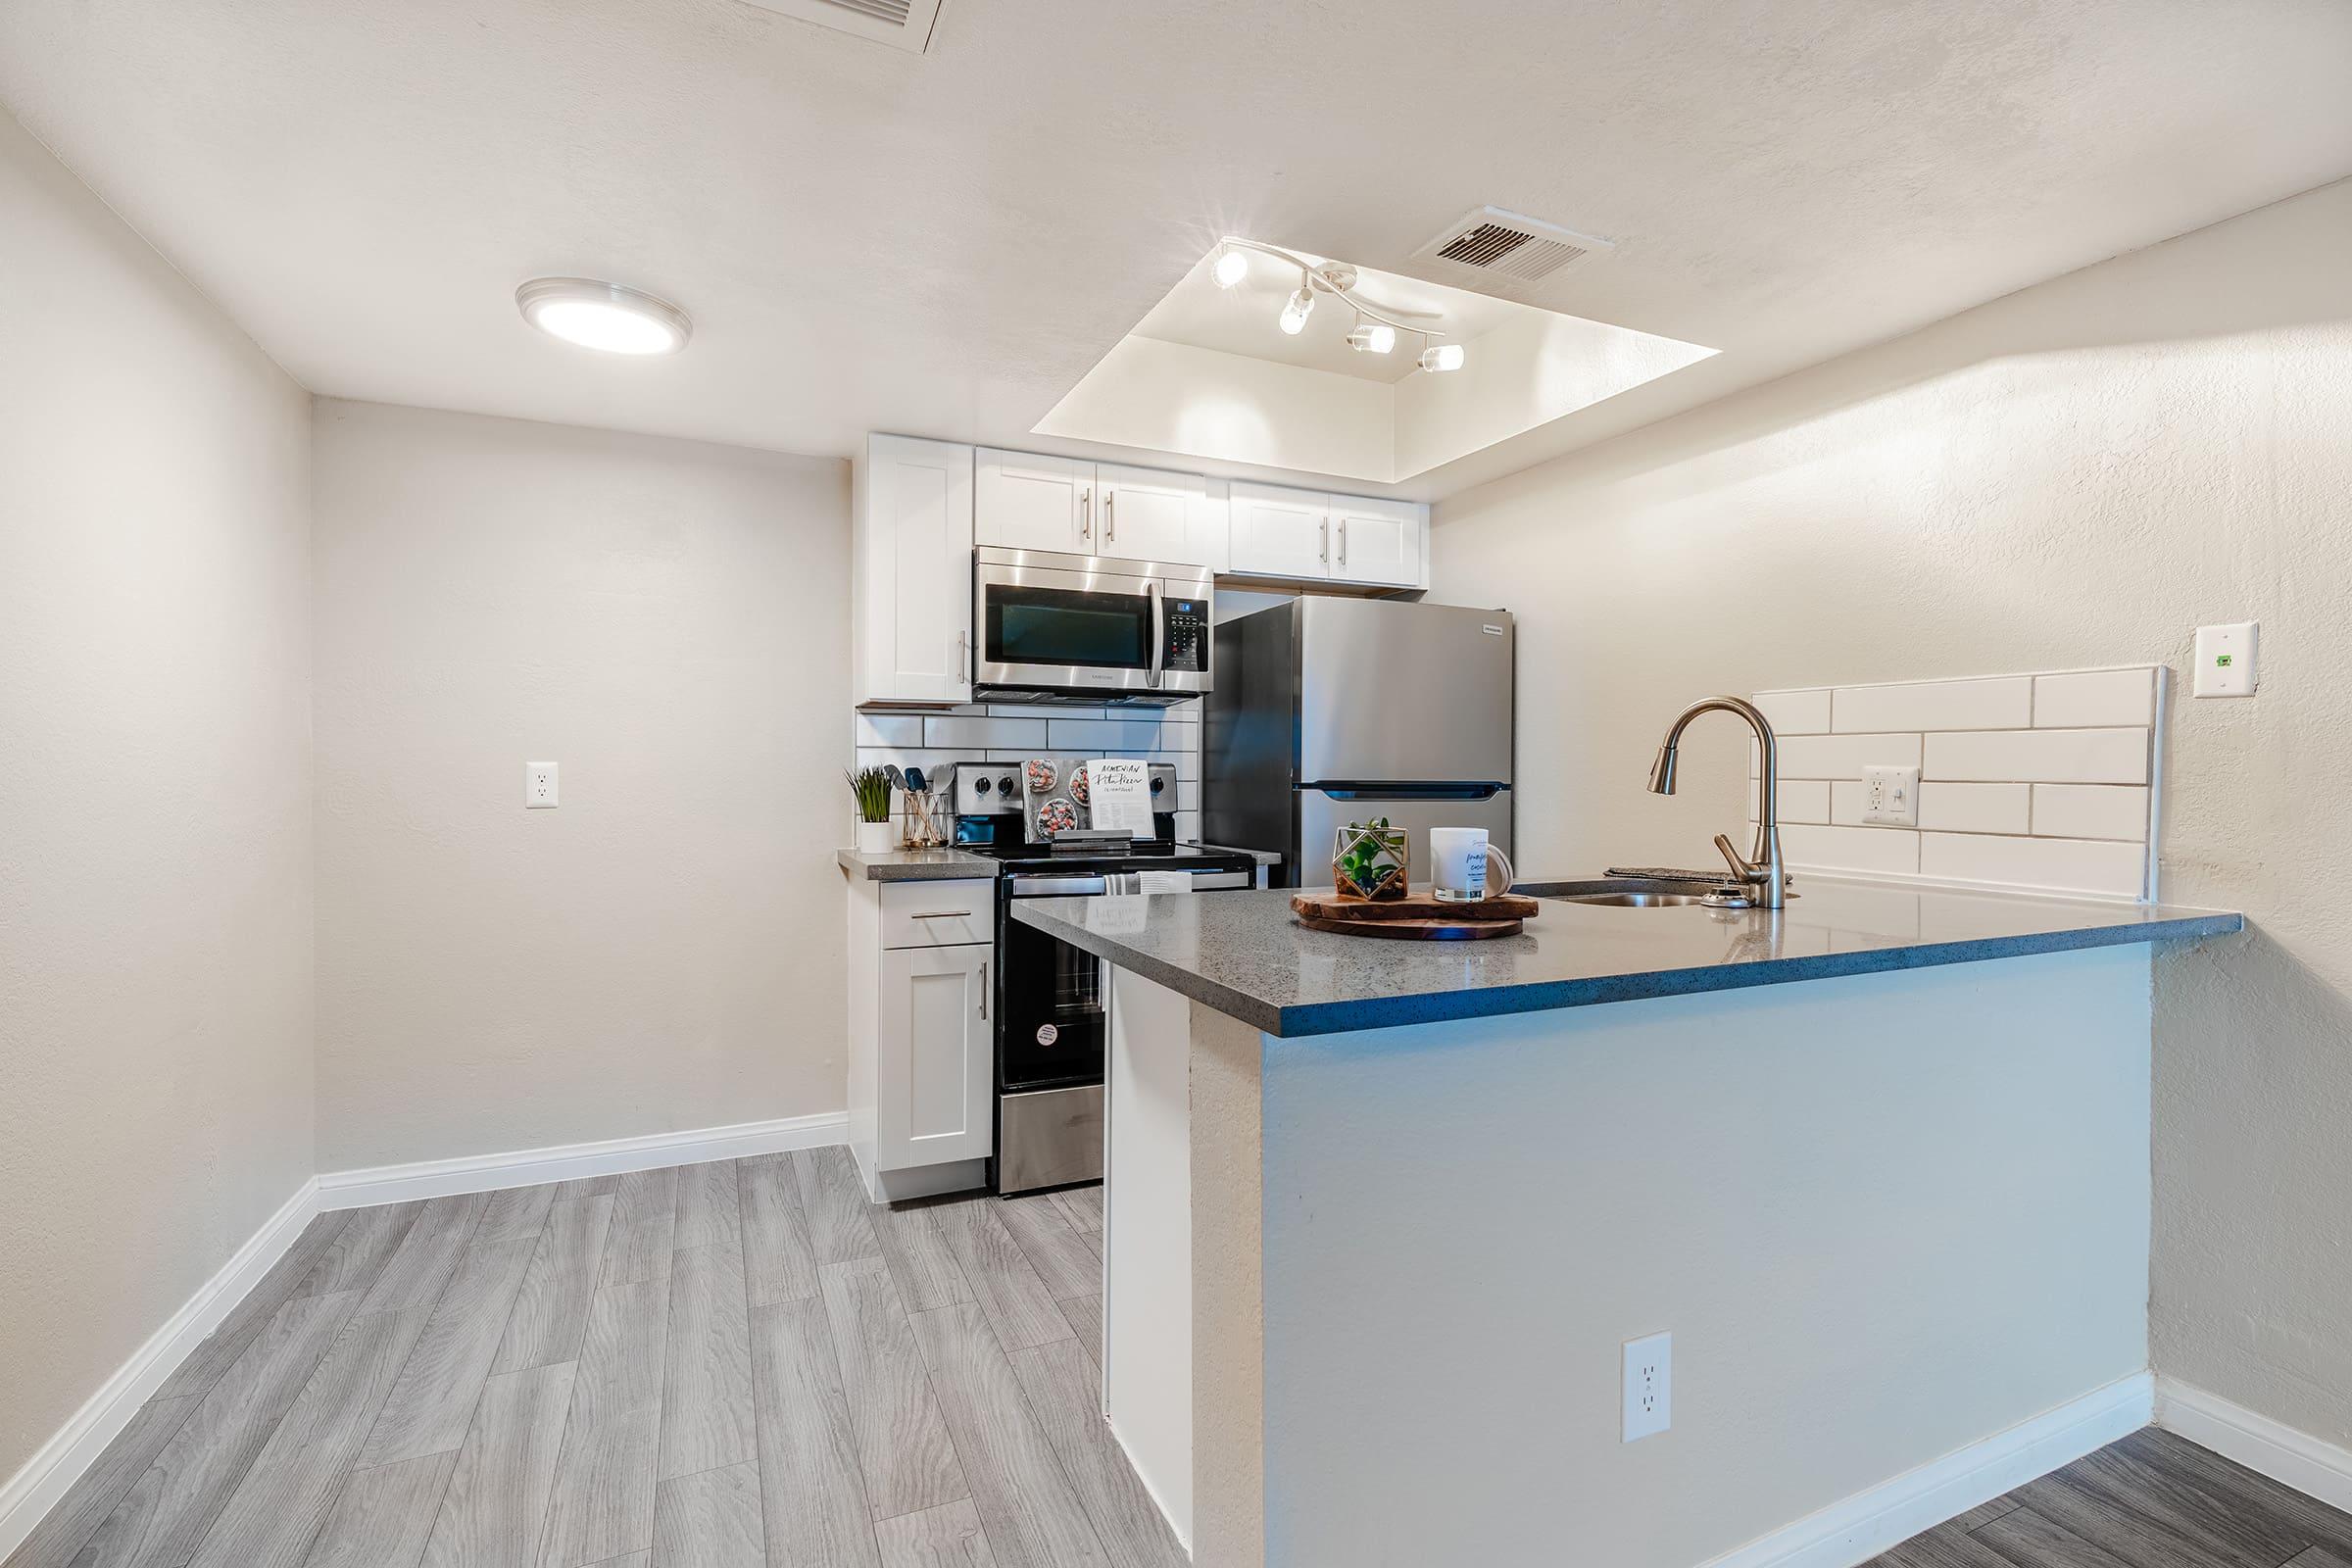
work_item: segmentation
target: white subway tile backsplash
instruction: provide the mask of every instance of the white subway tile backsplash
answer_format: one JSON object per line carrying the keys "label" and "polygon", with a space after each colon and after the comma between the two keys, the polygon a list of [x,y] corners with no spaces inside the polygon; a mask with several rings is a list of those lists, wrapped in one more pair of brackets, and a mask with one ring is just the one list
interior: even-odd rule
{"label": "white subway tile backsplash", "polygon": [[1831,694],[1828,688],[1756,693],[1752,700],[1778,735],[1819,734],[1830,731],[1832,714]]}
{"label": "white subway tile backsplash", "polygon": [[1071,719],[1055,718],[1048,722],[1048,749],[1055,755],[1073,755],[1091,750],[1095,754],[1117,750],[1153,750],[1161,744],[1162,726],[1157,719]]}
{"label": "white subway tile backsplash", "polygon": [[1185,782],[1197,782],[1200,777],[1200,753],[1196,750],[1177,752],[1155,752],[1149,755],[1149,760],[1169,763],[1175,767],[1179,780]]}
{"label": "white subway tile backsplash", "polygon": [[[1833,687],[1760,694],[1756,700],[1780,732],[1780,794],[1785,853],[1797,869],[1990,884],[2066,895],[2144,897],[2153,866],[2154,727],[2164,682],[2160,667]],[[1862,823],[1863,770],[1872,765],[1921,766],[1918,829]]]}
{"label": "white subway tile backsplash", "polygon": [[2038,784],[2033,786],[2032,829],[2035,834],[2071,838],[2145,842],[2149,821],[2149,790],[2141,786]]}
{"label": "white subway tile backsplash", "polygon": [[1786,824],[1781,827],[1784,857],[1790,864],[1827,870],[1911,874],[1919,870],[1918,835],[1908,830]]}
{"label": "white subway tile backsplash", "polygon": [[855,715],[854,744],[858,746],[900,747],[920,747],[923,743],[923,716],[912,714],[871,714],[859,713]]}
{"label": "white subway tile backsplash", "polygon": [[2145,784],[2149,778],[2150,732],[2143,728],[2063,730],[2047,729],[1932,734],[1927,739],[1922,778],[1936,780]]}
{"label": "white subway tile backsplash", "polygon": [[1783,779],[1779,784],[1776,803],[1779,819],[1785,823],[1824,824],[1830,821],[1831,794],[1832,785],[1827,781]]}
{"label": "white subway tile backsplash", "polygon": [[1175,814],[1175,838],[1181,843],[1198,843],[1200,839],[1200,820],[1199,811],[1181,811]]}
{"label": "white subway tile backsplash", "polygon": [[2034,725],[2042,728],[2078,728],[2149,725],[2153,723],[2156,670],[2151,666],[2129,669],[2042,675],[2035,678]]}
{"label": "white subway tile backsplash", "polygon": [[2022,834],[2031,830],[2031,786],[2019,783],[1979,783],[1939,781],[1920,786],[1919,826],[1924,831]]}
{"label": "white subway tile backsplash", "polygon": [[987,708],[988,713],[996,717],[1044,719],[1064,718],[1093,718],[1102,716],[1103,710],[1097,707],[1068,707],[1052,705],[991,704]]}
{"label": "white subway tile backsplash", "polygon": [[2146,875],[2145,850],[2140,845],[2065,839],[1922,832],[1919,870],[1931,877],[2040,889],[2090,892],[2120,897],[2136,897],[2143,891]]}
{"label": "white subway tile backsplash", "polygon": [[2033,721],[2033,679],[2025,676],[1993,679],[1891,684],[1836,688],[1833,696],[1832,728],[1837,733],[1883,733],[1898,731],[1984,730],[2029,726]]}
{"label": "white subway tile backsplash", "polygon": [[1188,811],[1198,811],[1200,808],[1200,785],[1196,782],[1179,782],[1176,805],[1179,810]]}
{"label": "white subway tile backsplash", "polygon": [[1780,741],[1778,748],[1779,774],[1782,779],[1818,779],[1858,778],[1867,765],[1920,765],[1923,745],[1920,734],[1898,734],[1791,736]]}
{"label": "white subway tile backsplash", "polygon": [[1049,724],[1045,719],[990,716],[986,717],[929,717],[924,719],[924,743],[933,747],[970,747],[986,749],[1026,749],[1033,753],[1043,750],[1047,741]]}

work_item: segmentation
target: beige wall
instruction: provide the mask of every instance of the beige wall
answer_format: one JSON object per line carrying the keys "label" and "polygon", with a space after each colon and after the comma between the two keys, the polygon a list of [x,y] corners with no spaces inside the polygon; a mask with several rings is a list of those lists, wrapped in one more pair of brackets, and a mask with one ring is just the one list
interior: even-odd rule
{"label": "beige wall", "polygon": [[307,395],[3,113],[0,117],[0,1482],[4,1482],[312,1175],[312,898]]}
{"label": "beige wall", "polygon": [[2154,1355],[2157,1368],[2339,1445],[2352,1437],[2352,1249],[2342,1245],[2352,1196],[2352,184],[2340,184],[2014,295],[1940,324],[1455,498],[1437,512],[1436,598],[1505,605],[1519,612],[1521,864],[1539,876],[1625,861],[1707,864],[1709,835],[1741,819],[1742,749],[1727,721],[1686,748],[1683,796],[1667,802],[1642,792],[1644,765],[1674,710],[1703,693],[2161,660],[2184,671],[2194,625],[2248,617],[2263,622],[2263,691],[2251,702],[2197,702],[2175,690],[2161,853],[2168,900],[2243,908],[2256,928],[2245,938],[2161,958],[2156,967]]}
{"label": "beige wall", "polygon": [[[499,419],[320,400],[316,419],[320,1169],[329,1171],[836,1111],[844,1104],[843,912],[833,850],[846,834],[842,733],[847,698],[848,471],[842,463]],[[561,808],[523,809],[523,763],[551,758],[561,764]]]}

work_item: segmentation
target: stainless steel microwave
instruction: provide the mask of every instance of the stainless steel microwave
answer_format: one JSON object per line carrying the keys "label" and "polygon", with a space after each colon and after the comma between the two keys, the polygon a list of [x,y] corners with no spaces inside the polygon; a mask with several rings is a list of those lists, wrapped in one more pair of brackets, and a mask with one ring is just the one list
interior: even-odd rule
{"label": "stainless steel microwave", "polygon": [[1211,575],[1208,568],[984,546],[974,552],[974,684],[992,697],[1048,701],[1164,705],[1206,693],[1211,683]]}

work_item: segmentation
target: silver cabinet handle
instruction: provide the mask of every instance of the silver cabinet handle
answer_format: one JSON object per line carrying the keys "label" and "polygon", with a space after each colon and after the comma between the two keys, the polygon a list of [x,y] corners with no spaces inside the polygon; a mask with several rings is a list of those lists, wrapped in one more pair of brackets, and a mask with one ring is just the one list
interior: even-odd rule
{"label": "silver cabinet handle", "polygon": [[1320,564],[1329,564],[1330,529],[1329,520],[1325,519],[1319,525],[1319,546],[1318,559]]}
{"label": "silver cabinet handle", "polygon": [[909,918],[917,920],[926,920],[942,918],[969,918],[977,911],[963,910],[943,911],[919,912],[911,914]]}
{"label": "silver cabinet handle", "polygon": [[1106,492],[1104,504],[1105,535],[1106,542],[1115,542],[1115,492]]}
{"label": "silver cabinet handle", "polygon": [[1083,540],[1091,537],[1091,488],[1086,488],[1081,490],[1080,501],[1080,533]]}
{"label": "silver cabinet handle", "polygon": [[984,1021],[988,1016],[988,994],[989,964],[988,960],[983,960],[979,973],[979,1015]]}
{"label": "silver cabinet handle", "polygon": [[1339,550],[1339,564],[1344,567],[1347,564],[1347,545],[1348,539],[1347,522],[1344,517],[1340,522],[1338,528]]}

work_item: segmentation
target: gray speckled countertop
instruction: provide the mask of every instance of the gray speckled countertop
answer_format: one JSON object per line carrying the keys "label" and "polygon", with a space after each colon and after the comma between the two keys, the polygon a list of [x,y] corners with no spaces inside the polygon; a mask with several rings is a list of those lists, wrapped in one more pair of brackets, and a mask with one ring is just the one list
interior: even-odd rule
{"label": "gray speckled countertop", "polygon": [[[1808,876],[1784,912],[1727,911],[1693,906],[1639,908],[1583,906],[1550,898],[1521,935],[1477,941],[1405,942],[1316,932],[1297,923],[1285,889],[1115,899],[1048,899],[1017,902],[1012,916],[1274,1035],[1289,1037],[1539,1010],[2156,940],[2211,937],[2243,930],[2239,913],[1928,889]],[[1551,895],[1626,886],[1596,881],[1522,883],[1515,891]]]}
{"label": "gray speckled countertop", "polygon": [[872,881],[909,881],[995,878],[998,865],[986,858],[952,849],[903,850],[870,853],[850,849],[837,850],[837,861],[845,870]]}

